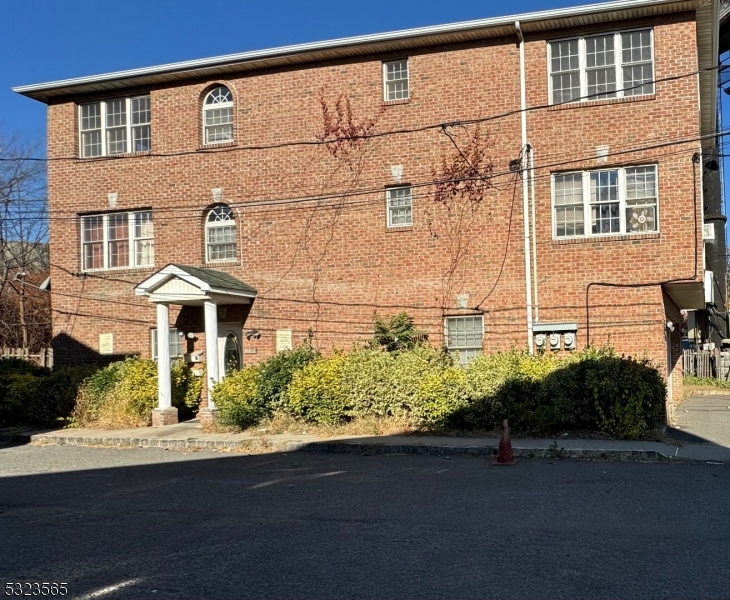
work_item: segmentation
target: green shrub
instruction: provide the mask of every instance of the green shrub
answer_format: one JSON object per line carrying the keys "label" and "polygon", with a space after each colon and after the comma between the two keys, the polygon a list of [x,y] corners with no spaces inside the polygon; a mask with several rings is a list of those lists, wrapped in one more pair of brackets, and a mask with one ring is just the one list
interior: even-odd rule
{"label": "green shrub", "polygon": [[346,358],[344,354],[337,352],[330,357],[318,359],[308,364],[302,369],[294,373],[286,394],[286,400],[287,410],[292,414],[309,422],[331,425],[341,423],[348,419],[351,411],[347,398],[342,385],[342,371]]}
{"label": "green shrub", "polygon": [[650,361],[623,357],[612,357],[594,361],[586,369],[586,390],[588,397],[593,399],[597,414],[597,424],[600,429],[618,438],[629,439],[639,437],[655,426],[664,412],[666,396],[666,388],[665,383]]}
{"label": "green shrub", "polygon": [[179,360],[173,364],[171,371],[172,405],[178,409],[178,420],[190,420],[198,411],[201,398],[202,387],[204,376],[197,376],[193,374],[192,369],[188,367],[183,361]]}
{"label": "green shrub", "polygon": [[[157,363],[153,360],[130,357],[122,361],[112,363],[89,378],[78,394],[74,411],[74,423],[84,426],[111,428],[124,427],[140,427],[150,424],[152,410],[156,408],[158,403],[158,390]],[[189,368],[181,362],[176,362],[171,369],[172,403],[178,410],[179,419],[189,418],[197,411],[202,383],[201,378],[195,377]]]}
{"label": "green shrub", "polygon": [[374,333],[373,346],[382,348],[390,352],[397,352],[407,350],[411,350],[418,345],[426,341],[428,337],[425,331],[416,328],[414,318],[410,316],[404,311],[399,313],[388,318],[383,318],[376,314],[374,316]]}
{"label": "green shrub", "polygon": [[258,423],[267,413],[265,405],[259,394],[261,368],[249,366],[230,374],[217,384],[213,390],[213,399],[218,411],[217,419],[220,424],[246,429]]}
{"label": "green shrub", "polygon": [[39,367],[29,362],[17,359],[0,360],[0,426],[18,426],[57,427],[64,424],[73,410],[74,400],[83,381],[97,369],[92,366],[60,367],[53,370]]}
{"label": "green shrub", "polygon": [[284,396],[287,389],[295,372],[300,370],[319,356],[309,343],[305,343],[292,350],[287,350],[277,354],[260,365],[260,374],[258,386],[258,392],[265,410],[270,414],[285,407],[286,402]]}

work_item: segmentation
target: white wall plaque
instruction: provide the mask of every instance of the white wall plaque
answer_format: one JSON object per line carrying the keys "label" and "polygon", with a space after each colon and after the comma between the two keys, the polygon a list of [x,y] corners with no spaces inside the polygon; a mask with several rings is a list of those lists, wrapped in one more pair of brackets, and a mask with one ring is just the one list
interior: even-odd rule
{"label": "white wall plaque", "polygon": [[275,338],[276,340],[276,351],[277,353],[285,350],[289,350],[293,349],[292,338],[292,330],[288,329],[286,330],[277,330]]}
{"label": "white wall plaque", "polygon": [[109,355],[114,354],[114,333],[103,333],[99,335],[99,354],[104,355]]}

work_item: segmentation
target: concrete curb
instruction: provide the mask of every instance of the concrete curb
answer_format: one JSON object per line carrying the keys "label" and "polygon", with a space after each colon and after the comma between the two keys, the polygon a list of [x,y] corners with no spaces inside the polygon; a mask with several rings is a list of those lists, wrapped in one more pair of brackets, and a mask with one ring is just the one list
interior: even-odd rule
{"label": "concrete curb", "polygon": [[[322,442],[314,444],[303,444],[300,450],[305,451],[315,451],[333,453],[351,453],[367,455],[400,454],[413,454],[445,456],[495,457],[497,452],[497,445],[467,446],[460,446],[432,444],[428,445],[421,444],[411,445],[382,443],[378,444],[363,444],[356,442]],[[531,459],[537,458],[548,459],[555,459],[560,458],[617,460],[656,461],[666,461],[673,458],[656,451],[632,450],[605,450],[556,448],[549,446],[542,448],[520,448],[518,444],[513,444],[513,453],[516,458]]]}
{"label": "concrete curb", "polygon": [[[66,445],[96,447],[141,448],[162,448],[184,450],[202,450],[266,452],[294,451],[355,454],[368,455],[411,454],[450,457],[462,456],[491,458],[496,455],[497,443],[490,443],[457,445],[429,443],[398,443],[346,440],[313,442],[285,441],[278,442],[267,438],[244,440],[160,439],[95,436],[91,437],[45,434],[25,435],[25,441],[41,445]],[[653,461],[658,462],[681,461],[704,462],[712,459],[706,456],[686,457],[654,450],[630,449],[616,449],[562,448],[551,440],[546,440],[543,446],[532,439],[528,447],[522,446],[517,439],[513,444],[513,451],[516,458],[527,459],[563,459]],[[15,441],[21,441],[17,435]]]}

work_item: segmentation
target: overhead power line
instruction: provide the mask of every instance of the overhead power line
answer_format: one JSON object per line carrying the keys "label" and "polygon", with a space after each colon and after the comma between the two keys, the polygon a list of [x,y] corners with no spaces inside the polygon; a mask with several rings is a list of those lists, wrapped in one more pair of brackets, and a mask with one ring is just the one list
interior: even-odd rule
{"label": "overhead power line", "polygon": [[[459,119],[434,123],[416,127],[395,129],[359,135],[338,137],[322,140],[294,140],[271,144],[243,145],[221,148],[199,149],[166,153],[148,152],[113,156],[82,158],[78,156],[46,157],[1,157],[0,161],[11,161],[15,160],[41,162],[74,161],[93,162],[115,160],[176,157],[190,155],[272,150],[292,147],[321,146],[343,141],[375,139],[395,135],[404,135],[442,129],[448,127],[479,124],[503,119],[523,113],[560,107],[568,109],[582,107],[585,101],[606,99],[606,92],[585,95],[569,102],[542,104],[524,108],[510,110],[484,117]],[[676,75],[659,78],[655,78],[621,90],[625,92],[643,88],[647,85],[675,81],[720,69],[722,64]]]}

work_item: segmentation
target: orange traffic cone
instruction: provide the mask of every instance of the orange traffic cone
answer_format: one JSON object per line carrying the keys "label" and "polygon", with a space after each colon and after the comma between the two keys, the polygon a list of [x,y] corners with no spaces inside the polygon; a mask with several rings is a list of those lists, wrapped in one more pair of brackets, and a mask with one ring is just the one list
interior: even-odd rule
{"label": "orange traffic cone", "polygon": [[504,419],[503,422],[497,456],[495,465],[502,466],[506,466],[513,465],[517,462],[514,458],[509,433],[508,419]]}

